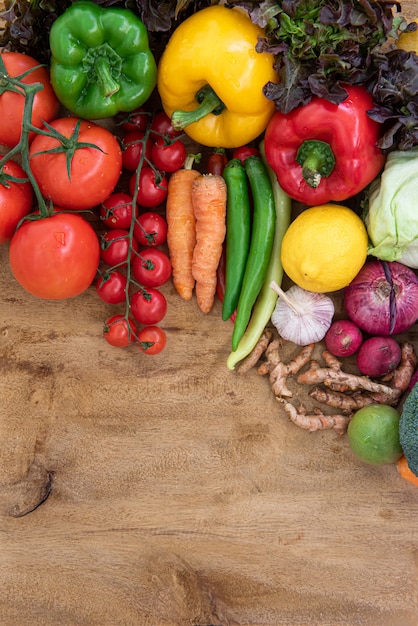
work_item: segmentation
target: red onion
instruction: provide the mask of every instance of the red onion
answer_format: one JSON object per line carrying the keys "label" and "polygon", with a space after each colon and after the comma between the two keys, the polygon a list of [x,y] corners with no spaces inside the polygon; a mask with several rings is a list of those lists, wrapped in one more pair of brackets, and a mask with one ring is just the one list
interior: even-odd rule
{"label": "red onion", "polygon": [[324,338],[325,344],[328,351],[332,354],[338,357],[350,356],[356,352],[360,346],[363,340],[362,332],[356,324],[350,320],[341,319],[332,323]]}
{"label": "red onion", "polygon": [[418,319],[418,278],[412,269],[396,261],[390,262],[375,260],[366,262],[360,271],[350,284],[344,289],[344,306],[348,317],[367,333],[377,335],[389,335],[401,333],[412,327]]}
{"label": "red onion", "polygon": [[398,342],[393,338],[389,336],[374,336],[365,340],[360,347],[356,357],[356,361],[359,371],[364,375],[371,377],[380,377],[390,373],[397,368],[401,360],[401,348]]}

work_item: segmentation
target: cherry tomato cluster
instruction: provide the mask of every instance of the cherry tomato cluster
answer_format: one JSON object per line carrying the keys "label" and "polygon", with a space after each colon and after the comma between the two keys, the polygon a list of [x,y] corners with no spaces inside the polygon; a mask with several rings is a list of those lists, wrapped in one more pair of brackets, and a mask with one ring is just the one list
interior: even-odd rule
{"label": "cherry tomato cluster", "polygon": [[187,154],[179,133],[172,128],[170,119],[163,111],[152,115],[142,108],[135,111],[122,121],[122,154],[123,174],[128,176],[127,191],[114,191],[100,206],[100,219],[106,229],[100,240],[102,269],[95,285],[99,297],[108,304],[125,304],[125,315],[116,314],[106,321],[104,328],[104,337],[112,346],[123,347],[135,342],[146,354],[158,354],[166,345],[166,334],[158,325],[167,313],[167,300],[159,288],[170,279],[172,271],[169,256],[164,248],[167,238],[167,223],[160,208],[167,196],[168,176],[184,165]]}
{"label": "cherry tomato cluster", "polygon": [[[17,53],[0,54],[6,82],[0,101],[0,142],[11,150],[0,159],[0,244],[10,241],[9,256],[11,270],[18,283],[32,295],[46,299],[65,299],[78,295],[94,284],[99,297],[109,305],[124,305],[124,312],[115,314],[105,322],[104,335],[110,345],[123,347],[135,343],[143,353],[156,354],[166,346],[166,334],[159,326],[167,311],[167,301],[160,288],[171,278],[172,267],[166,250],[167,228],[163,206],[167,196],[169,176],[184,166],[187,155],[181,132],[173,130],[170,118],[162,111],[152,112],[153,107],[139,109],[114,121],[119,131],[114,132],[99,124],[72,116],[60,117],[60,105],[51,87],[47,73],[34,58]],[[104,231],[99,238],[85,212],[98,215]],[[247,146],[233,156],[245,159]],[[215,158],[226,160],[221,151]]]}

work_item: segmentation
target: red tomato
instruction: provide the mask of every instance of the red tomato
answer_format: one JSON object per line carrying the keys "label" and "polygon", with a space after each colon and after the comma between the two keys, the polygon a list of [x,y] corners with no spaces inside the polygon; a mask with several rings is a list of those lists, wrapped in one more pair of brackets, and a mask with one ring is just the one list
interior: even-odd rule
{"label": "red tomato", "polygon": [[148,139],[145,144],[145,153],[144,150],[144,139],[145,133],[141,131],[131,131],[125,135],[125,136],[122,140],[122,163],[124,168],[129,171],[135,171],[139,164],[143,153],[143,151],[145,156],[149,161],[151,159],[152,147],[152,142]]}
{"label": "red tomato", "polygon": [[10,240],[15,232],[17,225],[21,219],[31,211],[33,199],[33,191],[30,182],[22,183],[14,182],[9,178],[10,176],[23,179],[26,178],[26,173],[18,164],[10,160],[5,163],[0,171],[0,244]]}
{"label": "red tomato", "polygon": [[[55,119],[50,125],[69,140],[70,153],[74,150],[71,162],[70,179],[67,172],[67,157],[65,152],[42,154],[36,154],[47,150],[51,150],[63,144],[57,139],[49,136],[37,135],[30,146],[31,168],[44,197],[64,208],[81,210],[90,209],[104,201],[113,191],[120,177],[122,164],[122,156],[119,144],[115,136],[107,129],[93,122],[72,117]],[[77,142],[86,142],[98,147],[83,147],[77,148]],[[78,137],[75,133],[78,124],[80,124]]]}
{"label": "red tomato", "polygon": [[211,174],[222,175],[225,168],[228,162],[228,158],[224,149],[215,149],[209,154],[207,158],[206,171]]}
{"label": "red tomato", "polygon": [[[31,123],[38,128],[43,127],[43,121],[51,122],[58,114],[60,104],[50,83],[48,72],[44,67],[40,67],[40,63],[32,57],[22,53],[14,52],[5,52],[0,54],[9,75],[14,78],[37,66],[39,67],[23,78],[21,82],[28,84],[40,83],[45,87],[35,94],[32,112],[32,118]],[[0,143],[12,148],[18,144],[20,140],[25,98],[23,94],[5,90],[3,85],[0,94]],[[34,133],[29,137],[33,139]]]}
{"label": "red tomato", "polygon": [[121,192],[115,192],[108,197],[100,206],[100,217],[106,227],[113,229],[124,229],[129,230],[132,220],[132,208],[133,198],[128,194]]}
{"label": "red tomato", "polygon": [[118,314],[111,317],[105,322],[103,330],[103,335],[105,339],[111,346],[123,348],[131,344],[135,339],[137,332],[136,323],[130,318],[126,318],[123,314]]}
{"label": "red tomato", "polygon": [[233,153],[233,158],[236,158],[244,162],[247,157],[252,156],[260,156],[260,152],[257,148],[246,145],[236,148]]}
{"label": "red tomato", "polygon": [[85,291],[92,283],[96,275],[100,258],[100,245],[94,229],[83,217],[74,213],[57,213],[62,210],[56,207],[53,216],[25,221],[18,229],[11,240],[9,250],[9,259],[11,270],[18,283],[29,293],[42,299],[60,300],[76,296]]}
{"label": "red tomato", "polygon": [[136,240],[132,238],[130,243],[129,231],[122,229],[114,229],[102,234],[100,242],[100,255],[103,262],[109,266],[114,266],[123,265],[127,263],[129,256],[133,260],[132,250],[139,251],[139,246]]}
{"label": "red tomato", "polygon": [[[154,208],[164,202],[167,196],[167,187],[168,185],[166,177],[157,173],[150,166],[145,166],[140,171],[138,189],[136,199],[137,204],[149,208]],[[131,178],[129,184],[129,191],[132,196],[135,196],[136,178],[136,173]]]}
{"label": "red tomato", "polygon": [[167,239],[167,233],[168,227],[167,222],[163,216],[154,212],[145,212],[138,216],[134,228],[134,236],[140,245],[143,246],[152,247],[161,245],[165,243]]}
{"label": "red tomato", "polygon": [[115,271],[107,272],[97,280],[95,285],[98,296],[105,302],[109,304],[119,304],[125,302],[126,298],[127,279],[125,275],[118,271],[114,270]]}
{"label": "red tomato", "polygon": [[126,132],[135,131],[146,131],[147,127],[150,120],[150,114],[143,107],[139,107],[127,115],[125,113],[124,121],[122,125],[122,129]]}
{"label": "red tomato", "polygon": [[154,248],[150,248],[141,251],[140,254],[135,256],[132,265],[132,271],[135,278],[140,284],[146,287],[158,287],[166,283],[171,276],[172,270],[171,264],[168,256],[161,250]]}
{"label": "red tomato", "polygon": [[180,139],[166,143],[163,138],[157,138],[151,149],[151,159],[156,168],[163,171],[171,173],[176,171],[182,168],[186,160],[187,152],[185,145]]}
{"label": "red tomato", "polygon": [[138,335],[137,344],[140,351],[146,354],[154,355],[160,353],[165,348],[167,340],[165,331],[157,326],[147,326],[141,330]]}
{"label": "red tomato", "polygon": [[182,131],[178,131],[173,128],[170,117],[163,111],[160,111],[155,114],[151,123],[151,135],[156,136],[160,136],[170,138],[175,138],[180,136],[183,134]]}
{"label": "red tomato", "polygon": [[142,289],[132,294],[130,302],[131,307],[131,311],[136,320],[142,324],[147,325],[154,325],[161,321],[164,317],[167,311],[167,302],[165,296],[157,289],[151,287],[146,289]]}

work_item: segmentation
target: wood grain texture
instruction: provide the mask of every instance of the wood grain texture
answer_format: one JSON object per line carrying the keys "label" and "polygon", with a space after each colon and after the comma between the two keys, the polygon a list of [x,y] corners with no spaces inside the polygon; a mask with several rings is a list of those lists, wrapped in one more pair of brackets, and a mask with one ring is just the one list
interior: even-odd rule
{"label": "wood grain texture", "polygon": [[[186,303],[176,296],[171,283],[162,288],[170,303],[164,325],[169,337],[166,350],[160,355],[147,358],[132,348],[120,350],[109,347],[101,337],[103,320],[115,310],[99,301],[93,289],[68,302],[46,302],[30,297],[14,282],[8,267],[6,246],[0,247],[0,626],[416,626],[418,618],[418,489],[400,478],[394,466],[372,467],[355,460],[346,438],[329,431],[312,435],[290,423],[270,392],[268,381],[253,371],[242,377],[226,369],[232,325],[221,321],[219,302],[208,316],[201,314],[194,299]],[[413,17],[416,0],[405,2],[406,13]],[[418,349],[418,327],[407,335]]]}

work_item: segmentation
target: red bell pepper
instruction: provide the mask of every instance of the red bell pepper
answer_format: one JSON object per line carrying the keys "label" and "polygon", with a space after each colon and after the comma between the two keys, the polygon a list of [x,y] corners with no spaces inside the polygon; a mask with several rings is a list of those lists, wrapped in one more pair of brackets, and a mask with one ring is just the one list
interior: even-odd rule
{"label": "red bell pepper", "polygon": [[361,86],[346,86],[348,96],[341,104],[334,104],[323,98],[313,97],[308,104],[297,107],[286,115],[278,111],[272,116],[265,133],[265,151],[267,160],[277,177],[280,185],[287,194],[295,200],[311,206],[323,204],[332,201],[342,201],[355,195],[364,189],[380,172],[385,162],[385,156],[376,144],[382,133],[381,124],[374,121],[367,115],[367,111],[373,109],[373,100],[366,88]]}

